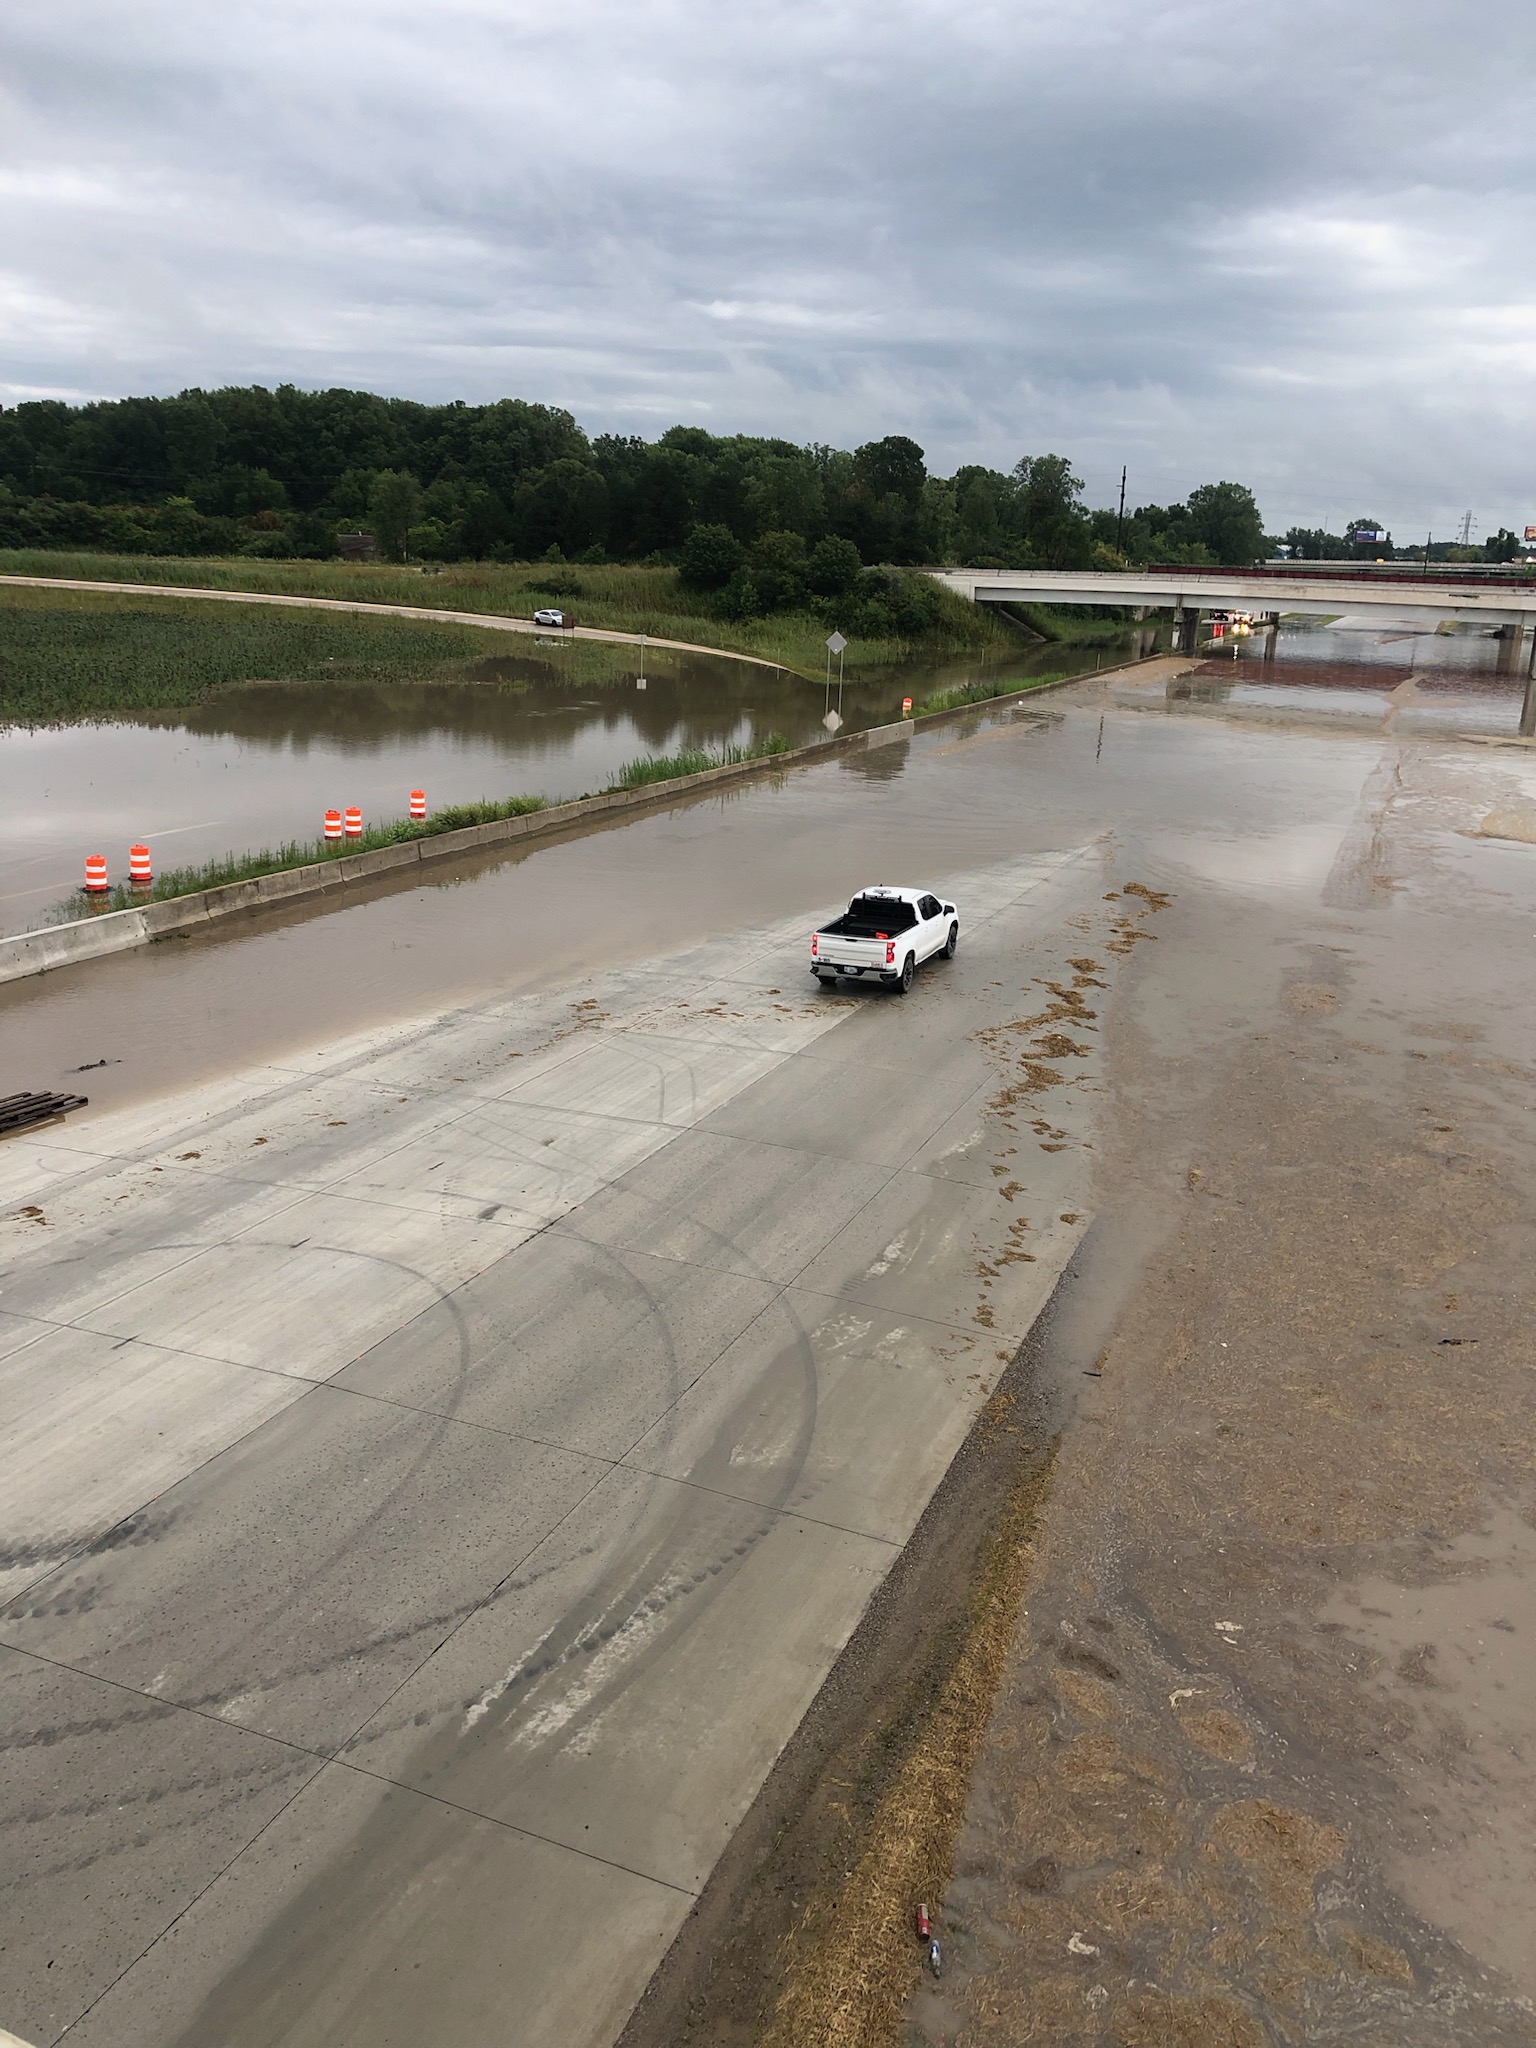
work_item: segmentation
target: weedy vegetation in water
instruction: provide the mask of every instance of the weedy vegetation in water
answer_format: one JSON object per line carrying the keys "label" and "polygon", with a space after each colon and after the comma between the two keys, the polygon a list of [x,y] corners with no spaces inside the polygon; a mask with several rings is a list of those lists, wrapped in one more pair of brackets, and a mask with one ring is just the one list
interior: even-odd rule
{"label": "weedy vegetation in water", "polygon": [[989,679],[943,691],[923,700],[914,707],[914,716],[921,717],[970,705],[995,701],[999,696],[1016,694],[1023,690],[1034,690],[1066,679],[1066,672],[1050,672],[1021,681]]}
{"label": "weedy vegetation in water", "polygon": [[732,765],[783,754],[789,750],[789,742],[782,734],[774,733],[745,745],[728,745],[718,749],[684,749],[670,756],[641,756],[626,762],[620,770],[615,787],[629,789],[703,772],[709,769]]}
{"label": "weedy vegetation in water", "polygon": [[309,865],[314,865],[389,846],[422,839],[543,810],[546,801],[540,796],[517,796],[503,800],[486,800],[443,807],[423,821],[395,820],[366,826],[361,837],[336,841],[286,842],[277,847],[240,855],[229,853],[199,865],[170,870],[156,877],[150,889],[137,891],[121,883],[107,897],[87,898],[80,892],[63,906],[61,914],[72,919],[94,910],[130,908],[151,901],[167,900]]}
{"label": "weedy vegetation in water", "polygon": [[467,663],[508,652],[507,636],[488,629],[329,612],[11,587],[0,593],[0,723],[44,725],[130,712],[191,707],[221,688],[261,680],[298,682],[441,680],[462,675]]}

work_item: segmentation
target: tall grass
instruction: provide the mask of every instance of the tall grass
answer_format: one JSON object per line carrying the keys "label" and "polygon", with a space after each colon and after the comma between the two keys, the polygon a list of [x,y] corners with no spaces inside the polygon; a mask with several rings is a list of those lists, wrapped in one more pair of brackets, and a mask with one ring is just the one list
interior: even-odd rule
{"label": "tall grass", "polygon": [[[432,575],[403,565],[193,558],[16,550],[0,552],[0,573],[328,597],[525,617],[548,599],[550,564],[451,563]],[[828,626],[810,612],[788,612],[737,623],[715,617],[709,597],[683,591],[673,568],[653,564],[580,565],[559,574],[563,585],[574,578],[580,589],[568,602],[579,624],[749,653],[819,677],[825,666]],[[1006,624],[945,589],[936,625],[921,638],[922,651],[962,651],[1018,644]],[[854,637],[843,659],[850,670],[894,661],[914,650],[897,638],[862,640]]]}
{"label": "tall grass", "polygon": [[1007,607],[1020,621],[1047,641],[1067,645],[1097,644],[1122,637],[1133,628],[1126,607],[1078,607],[1055,609],[1045,605],[1019,602]]}
{"label": "tall grass", "polygon": [[1024,680],[1001,681],[996,679],[966,685],[938,693],[918,703],[914,708],[914,717],[922,717],[968,705],[996,701],[999,697],[1015,695],[1024,690],[1033,690],[1067,679],[1067,671],[1031,676]]}
{"label": "tall grass", "polygon": [[698,773],[711,769],[779,755],[789,750],[789,741],[782,735],[775,733],[746,745],[728,745],[716,750],[686,748],[671,756],[641,756],[626,762],[620,770],[614,787],[631,789]]}
{"label": "tall grass", "polygon": [[191,600],[116,597],[76,592],[0,588],[0,723],[41,724],[134,711],[189,707],[221,687],[258,680],[308,681],[441,679],[474,659],[509,653],[508,637],[493,630],[325,612],[222,605],[214,609]]}
{"label": "tall grass", "polygon": [[121,909],[179,897],[301,867],[340,859],[363,852],[425,838],[543,810],[546,801],[540,796],[517,796],[503,800],[487,800],[443,807],[424,821],[395,820],[365,827],[362,837],[339,841],[287,841],[277,847],[242,855],[228,853],[199,865],[170,870],[156,878],[151,889],[138,891],[119,883],[107,897],[86,897],[82,891],[68,900],[62,911],[71,918],[104,908]]}

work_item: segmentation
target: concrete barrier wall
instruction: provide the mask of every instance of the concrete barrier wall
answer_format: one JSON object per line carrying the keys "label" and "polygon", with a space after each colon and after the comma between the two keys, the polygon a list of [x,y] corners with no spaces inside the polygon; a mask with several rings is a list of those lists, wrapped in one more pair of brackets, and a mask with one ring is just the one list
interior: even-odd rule
{"label": "concrete barrier wall", "polygon": [[0,938],[0,984],[127,949],[180,932],[196,930],[230,916],[326,894],[341,894],[351,885],[389,875],[409,876],[411,869],[521,840],[545,837],[615,813],[633,813],[664,805],[682,796],[856,751],[895,743],[967,712],[1010,704],[1085,677],[1075,678],[915,720],[907,719],[770,756],[711,769],[633,790],[617,790],[518,816],[283,871],[193,894]]}

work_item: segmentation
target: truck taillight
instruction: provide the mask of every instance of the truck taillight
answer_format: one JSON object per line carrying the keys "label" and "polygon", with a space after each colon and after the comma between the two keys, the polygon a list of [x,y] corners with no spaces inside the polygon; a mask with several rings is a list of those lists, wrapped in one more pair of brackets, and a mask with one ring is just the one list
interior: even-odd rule
{"label": "truck taillight", "polygon": [[886,964],[894,964],[895,956],[895,945],[893,941],[888,941],[886,947]]}
{"label": "truck taillight", "polygon": [[818,936],[813,934],[811,941],[811,952],[813,956],[817,956],[819,943]]}

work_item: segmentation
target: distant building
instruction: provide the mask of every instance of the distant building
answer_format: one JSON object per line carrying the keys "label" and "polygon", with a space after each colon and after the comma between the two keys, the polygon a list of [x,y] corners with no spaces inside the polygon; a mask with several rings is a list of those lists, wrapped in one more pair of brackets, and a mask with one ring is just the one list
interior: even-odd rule
{"label": "distant building", "polygon": [[379,558],[376,537],[369,531],[339,531],[336,536],[338,552],[345,559],[351,561],[374,561]]}

